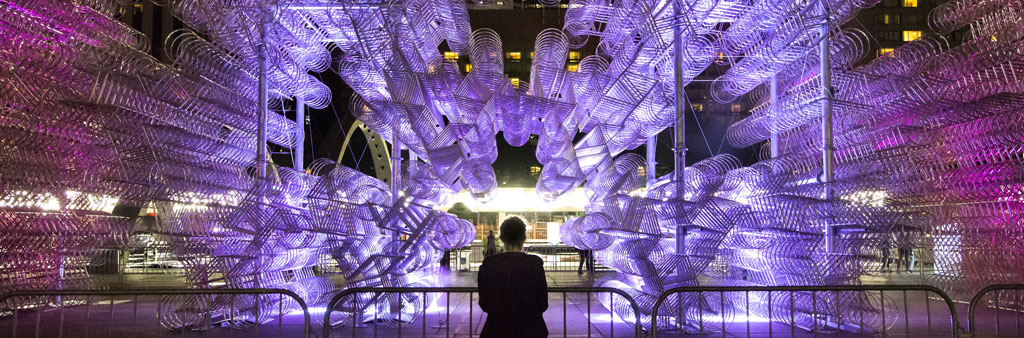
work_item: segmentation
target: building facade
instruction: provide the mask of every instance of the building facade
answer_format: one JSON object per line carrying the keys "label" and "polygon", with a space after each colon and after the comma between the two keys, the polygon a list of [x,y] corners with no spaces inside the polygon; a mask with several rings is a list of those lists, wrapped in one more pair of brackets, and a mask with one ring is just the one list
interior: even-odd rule
{"label": "building facade", "polygon": [[[945,2],[944,0],[882,0],[878,5],[862,10],[856,18],[848,24],[847,28],[861,29],[868,34],[871,45],[867,55],[861,62],[867,62],[891,52],[896,48],[907,42],[915,40],[930,32],[928,25],[928,14],[939,4]],[[955,37],[951,39],[951,43],[959,39]]]}

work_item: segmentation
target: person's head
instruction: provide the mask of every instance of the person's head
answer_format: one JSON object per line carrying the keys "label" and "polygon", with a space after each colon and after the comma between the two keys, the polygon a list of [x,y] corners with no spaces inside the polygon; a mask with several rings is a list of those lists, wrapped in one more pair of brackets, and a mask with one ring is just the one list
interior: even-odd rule
{"label": "person's head", "polygon": [[489,231],[489,235],[491,236],[495,235],[493,233],[493,231]]}
{"label": "person's head", "polygon": [[511,217],[502,222],[500,229],[500,238],[507,250],[516,249],[521,249],[526,239],[526,225],[519,217]]}

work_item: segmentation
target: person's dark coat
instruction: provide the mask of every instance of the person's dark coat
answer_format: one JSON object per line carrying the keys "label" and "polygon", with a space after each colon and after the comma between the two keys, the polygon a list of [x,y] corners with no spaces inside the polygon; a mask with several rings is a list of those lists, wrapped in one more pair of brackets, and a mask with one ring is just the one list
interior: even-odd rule
{"label": "person's dark coat", "polygon": [[489,315],[481,332],[480,338],[492,338],[513,337],[520,338],[547,337],[548,331],[542,315],[548,307],[547,287],[542,259],[534,255],[516,252],[507,252],[486,257],[479,270],[478,281],[480,295],[479,304],[482,310]]}

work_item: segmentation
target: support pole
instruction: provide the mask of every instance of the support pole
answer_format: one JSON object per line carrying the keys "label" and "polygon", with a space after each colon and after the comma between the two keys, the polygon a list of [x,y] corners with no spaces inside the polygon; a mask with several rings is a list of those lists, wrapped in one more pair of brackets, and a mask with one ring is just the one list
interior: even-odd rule
{"label": "support pole", "polygon": [[[267,56],[268,52],[267,41],[267,25],[272,18],[272,12],[268,9],[264,9],[262,13],[263,16],[258,24],[259,36],[260,40],[257,48],[258,76],[257,121],[256,163],[257,167],[257,190],[260,195],[260,209],[266,202],[265,195],[263,195],[267,173],[267,142],[268,96],[268,71]],[[258,273],[254,275],[255,286],[261,285],[261,274]]]}
{"label": "support pole", "polygon": [[295,119],[296,127],[294,133],[295,144],[293,150],[294,151],[293,168],[301,172],[304,171],[304,144],[305,136],[304,132],[305,128],[305,100],[301,97],[296,97],[296,112]]}
{"label": "support pole", "polygon": [[257,178],[261,185],[266,176],[266,162],[267,124],[268,110],[267,106],[268,98],[268,84],[267,45],[266,26],[271,14],[270,10],[264,10],[263,15],[258,25],[260,41],[257,48],[258,76],[257,120],[256,162],[257,170]]}
{"label": "support pole", "polygon": [[400,193],[401,169],[401,155],[402,147],[400,139],[399,140],[400,119],[397,118],[393,125],[391,159],[391,180],[390,184],[393,196],[396,202]]}
{"label": "support pole", "polygon": [[[822,5],[824,19],[821,28],[822,35],[819,46],[819,53],[822,81],[822,107],[823,167],[824,200],[830,200],[834,198],[831,184],[834,180],[834,156],[832,102],[833,98],[832,85],[831,53],[830,28],[830,11],[826,0],[820,0]],[[831,253],[834,248],[834,230],[832,225],[826,221],[825,228],[825,249]]]}
{"label": "support pole", "polygon": [[[395,208],[399,207],[401,174],[402,146],[399,138],[400,120],[397,116],[393,125],[391,159],[391,177],[390,186],[392,194],[393,206]],[[398,231],[391,231],[391,238],[393,241],[397,241],[402,237]],[[397,219],[395,223],[400,223],[401,219]]]}
{"label": "support pole", "polygon": [[657,134],[648,138],[646,144],[646,172],[647,186],[649,190],[656,179],[656,173],[655,171],[657,162],[656,158]]}
{"label": "support pole", "polygon": [[[677,10],[675,36],[675,58],[674,62],[675,88],[675,114],[676,118],[675,127],[675,144],[673,149],[674,159],[674,165],[673,180],[677,182],[682,182],[685,178],[684,171],[686,164],[685,125],[685,111],[686,107],[685,92],[682,66],[684,49],[682,43],[682,24],[681,13],[682,9],[678,1],[675,2]],[[678,184],[675,198],[682,199],[685,192],[684,185]]]}
{"label": "support pole", "polygon": [[[769,89],[770,91],[771,122],[773,125],[773,129],[775,129],[778,118],[778,78],[777,74],[771,76]],[[770,144],[771,158],[778,158],[781,154],[779,133],[772,131],[770,138]]]}
{"label": "support pole", "polygon": [[[675,128],[675,143],[673,148],[674,160],[674,170],[672,178],[676,185],[676,189],[673,197],[683,203],[685,192],[685,177],[684,170],[686,165],[685,124],[685,114],[686,104],[685,85],[683,77],[683,55],[684,51],[683,42],[683,15],[682,1],[673,1],[675,7],[674,54],[675,98],[675,113],[676,117]],[[676,254],[684,255],[686,251],[685,239],[687,232],[687,222],[685,218],[676,227]],[[685,272],[682,263],[676,267],[676,276],[682,278]]]}

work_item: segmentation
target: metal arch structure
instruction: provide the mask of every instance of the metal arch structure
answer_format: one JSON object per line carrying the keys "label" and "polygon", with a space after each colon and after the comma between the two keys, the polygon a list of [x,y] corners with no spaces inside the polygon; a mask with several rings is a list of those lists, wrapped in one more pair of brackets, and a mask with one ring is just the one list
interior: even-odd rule
{"label": "metal arch structure", "polygon": [[367,150],[369,150],[373,163],[374,170],[376,178],[390,185],[391,171],[391,167],[390,154],[387,145],[381,137],[360,121],[356,120],[350,127],[343,142],[338,158],[336,162],[341,163],[349,146],[351,138],[357,131],[361,133],[367,141]]}

